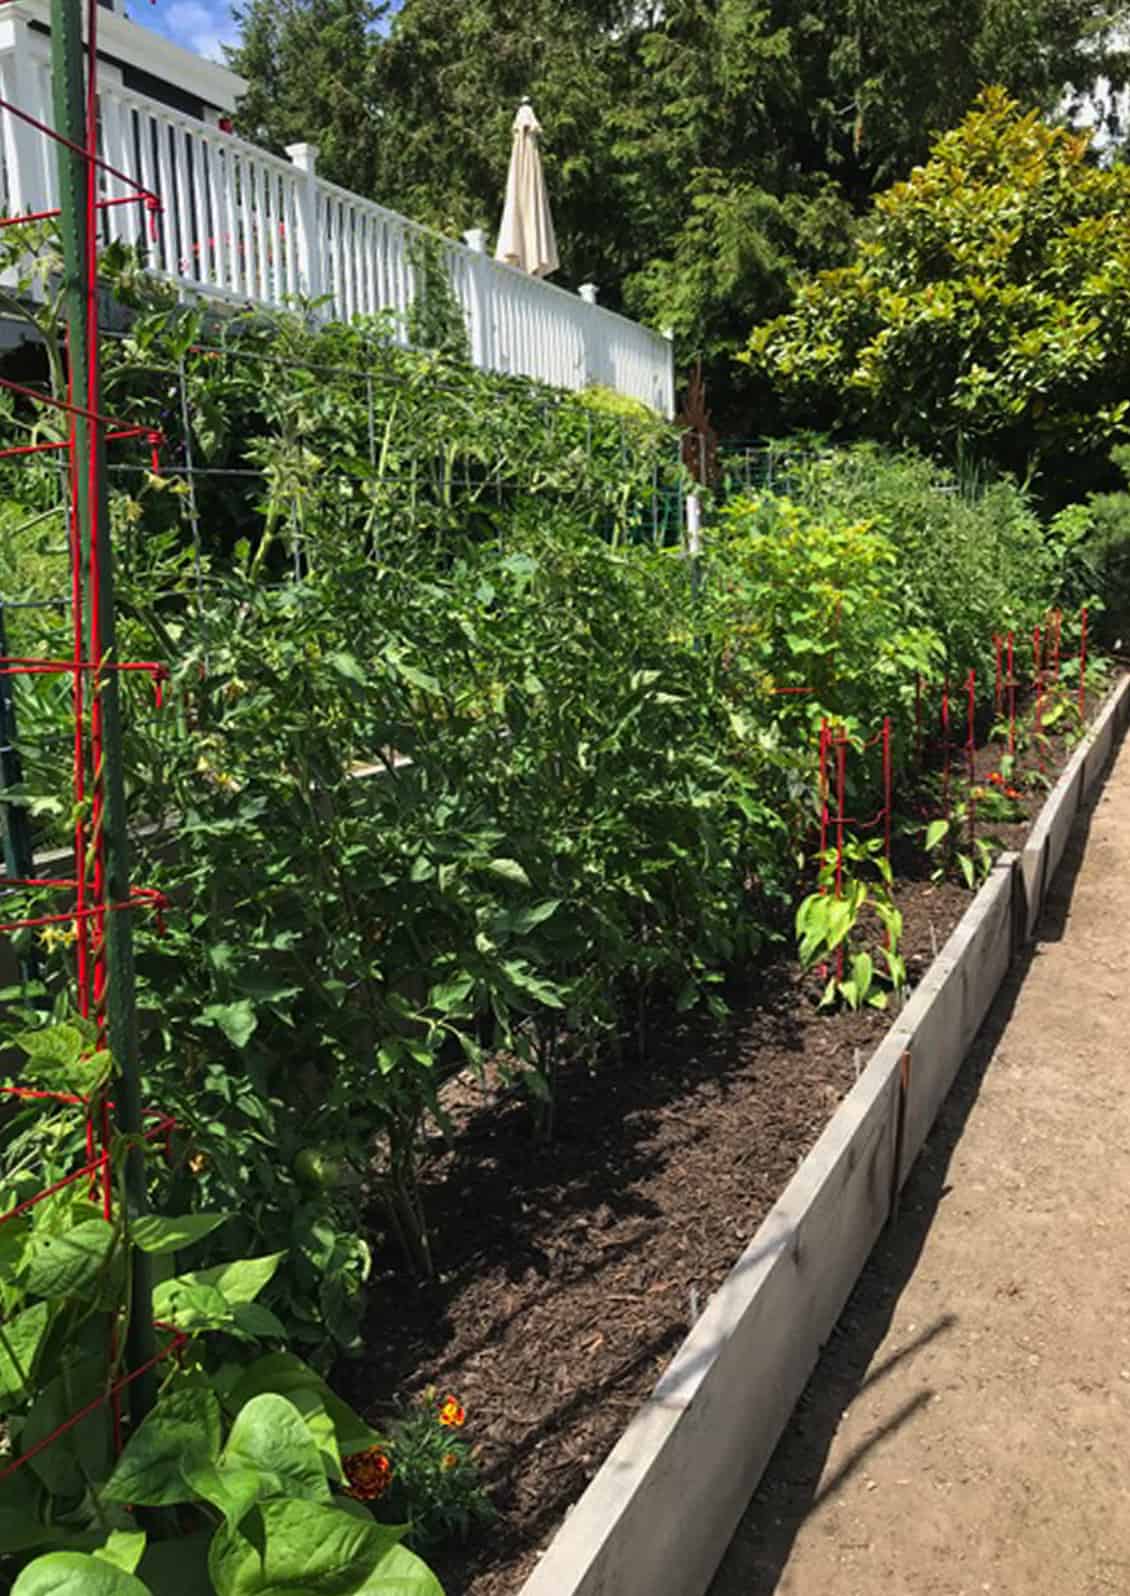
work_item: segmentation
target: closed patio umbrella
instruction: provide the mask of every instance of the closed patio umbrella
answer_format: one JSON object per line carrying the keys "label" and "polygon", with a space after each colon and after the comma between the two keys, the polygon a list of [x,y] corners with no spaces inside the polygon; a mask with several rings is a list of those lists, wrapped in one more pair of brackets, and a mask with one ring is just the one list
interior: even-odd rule
{"label": "closed patio umbrella", "polygon": [[545,277],[558,269],[559,261],[551,212],[537,140],[541,129],[529,101],[524,99],[513,124],[513,142],[504,210],[496,251],[496,259],[518,268],[535,277]]}

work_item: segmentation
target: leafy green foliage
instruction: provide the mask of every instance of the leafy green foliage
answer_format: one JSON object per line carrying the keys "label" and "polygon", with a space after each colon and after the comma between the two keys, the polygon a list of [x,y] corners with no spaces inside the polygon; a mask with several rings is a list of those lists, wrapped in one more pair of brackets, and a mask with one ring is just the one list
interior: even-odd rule
{"label": "leafy green foliage", "polygon": [[1124,319],[1130,178],[1124,165],[1097,166],[1089,157],[1087,137],[1051,128],[996,88],[985,92],[960,126],[936,140],[929,161],[878,199],[853,263],[802,284],[791,311],[754,329],[749,357],[807,424],[828,422],[923,446],[954,459],[961,453],[1021,470],[1038,465],[1054,481],[1056,471],[1099,459],[1125,434],[1130,411],[1125,350],[1117,330]]}
{"label": "leafy green foliage", "polygon": [[663,4],[616,0],[527,0],[520,8],[494,0],[408,0],[394,9],[347,0],[256,0],[243,11],[243,37],[233,63],[252,80],[240,125],[280,150],[299,139],[317,142],[327,176],[457,237],[469,226],[498,227],[515,109],[522,95],[531,95],[545,125],[543,149],[566,282],[597,281],[607,302],[676,329],[684,354],[720,357],[741,346],[751,321],[783,307],[795,274],[842,263],[857,215],[878,186],[903,176],[927,154],[929,136],[960,121],[984,82],[999,82],[1026,101],[1056,111],[1068,83],[1082,100],[1098,76],[1125,81],[1125,51],[1116,29],[1118,12],[1100,0],[898,0],[795,1],[667,0]]}
{"label": "leafy green foliage", "polygon": [[[167,1364],[162,1395],[113,1461],[105,1354],[112,1324],[121,1338],[129,1309],[124,1272],[112,1269],[118,1248],[127,1245],[125,1223],[83,1217],[92,1206],[75,1185],[35,1205],[18,1221],[14,1252],[9,1244],[3,1322],[0,1326],[0,1389],[14,1454],[29,1453],[27,1465],[5,1482],[0,1498],[0,1568],[27,1551],[50,1548],[22,1569],[13,1588],[31,1596],[178,1596],[191,1587],[194,1557],[205,1549],[191,1528],[221,1520],[198,1571],[214,1596],[253,1596],[275,1591],[442,1596],[426,1565],[399,1546],[403,1529],[377,1524],[365,1508],[334,1493],[342,1478],[341,1455],[372,1439],[372,1431],[297,1358],[272,1354],[248,1365],[219,1365],[195,1339],[181,1361]],[[214,1292],[222,1304],[250,1304],[277,1264],[277,1260],[238,1262],[197,1275],[193,1287]],[[153,1559],[125,1506],[182,1509],[176,1528],[190,1533],[178,1561]],[[206,1225],[168,1221],[156,1241],[199,1239]],[[64,1427],[75,1412],[85,1413],[80,1423]],[[153,1519],[154,1530],[174,1523]]]}
{"label": "leafy green foliage", "polygon": [[[208,1555],[215,1596],[283,1590],[439,1593],[429,1570],[397,1547],[402,1531],[377,1525],[355,1502],[337,1506],[342,1454],[370,1441],[372,1433],[310,1368],[290,1356],[272,1355],[246,1366],[216,1363],[215,1345],[238,1346],[284,1335],[284,1327],[254,1302],[278,1268],[280,1256],[230,1261],[161,1283],[154,1302],[161,1333],[187,1332],[180,1360],[164,1363],[162,1396],[113,1461],[110,1386],[119,1364],[107,1364],[107,1346],[124,1346],[131,1311],[125,1263],[131,1245],[140,1244],[156,1258],[198,1244],[226,1221],[222,1214],[142,1218],[131,1228],[122,1191],[107,1220],[78,1179],[5,1221],[0,1325],[0,1405],[12,1456],[27,1460],[0,1490],[0,1566],[32,1550],[48,1549],[20,1572],[15,1588],[33,1593],[94,1591],[103,1596],[182,1596],[185,1568],[164,1564],[164,1575],[147,1566],[146,1539],[123,1509],[189,1507],[203,1525],[215,1511],[223,1518]],[[21,1035],[28,1057],[42,1061],[72,1060],[85,1032],[81,1021]],[[0,1191],[5,1210],[19,1196],[19,1186]]]}
{"label": "leafy green foliage", "polygon": [[428,1388],[410,1409],[391,1422],[385,1446],[391,1472],[387,1491],[381,1496],[378,1510],[381,1518],[408,1523],[407,1540],[423,1550],[454,1540],[464,1540],[475,1528],[493,1522],[494,1510],[482,1488],[477,1461],[470,1445],[460,1433],[466,1415],[454,1397],[439,1398],[434,1388]]}
{"label": "leafy green foliage", "polygon": [[[891,866],[885,857],[881,839],[864,843],[851,836],[846,837],[841,860],[836,849],[827,850],[819,859],[818,888],[799,904],[795,919],[799,960],[805,969],[834,960],[838,968],[828,981],[821,1005],[829,1005],[839,998],[854,1012],[866,1006],[885,1009],[889,995],[879,984],[880,967],[888,980],[893,994],[899,996],[906,986],[906,967],[898,949],[902,933],[902,915],[894,903]],[[859,945],[860,935],[882,931],[882,941],[875,954]]]}
{"label": "leafy green foliage", "polygon": [[[860,746],[889,713],[899,760],[911,745],[915,676],[969,667],[997,625],[1052,597],[1060,566],[1016,553],[1035,525],[1009,492],[951,512],[923,464],[843,455],[797,474],[797,498],[746,497],[718,514],[695,569],[647,525],[657,486],[679,493],[676,439],[657,419],[598,395],[562,396],[474,372],[449,354],[406,355],[382,322],[314,331],[300,315],[211,327],[198,309],[143,308],[108,360],[107,406],[149,424],[158,395],[169,439],[165,476],[142,469],[115,479],[123,649],[174,664],[167,709],[158,715],[135,683],[127,729],[128,778],[139,822],[137,875],[171,895],[167,929],[137,918],[147,1094],[177,1117],[171,1172],[154,1179],[154,1216],[135,1237],[163,1267],[156,1302],[164,1323],[243,1346],[289,1343],[319,1367],[359,1340],[375,1210],[384,1216],[378,1246],[400,1246],[422,1275],[436,1268],[418,1172],[433,1127],[447,1133],[446,1084],[486,1062],[526,1094],[537,1134],[551,1134],[558,1076],[623,1046],[654,997],[723,1014],[720,981],[787,927],[816,810],[815,752],[821,718],[833,719]],[[841,998],[864,1003],[898,975],[894,921],[886,960],[861,944]],[[230,1520],[244,1500],[242,1474],[205,1458],[193,1486]],[[325,1392],[303,1396],[328,1473],[339,1466]],[[878,756],[852,763],[851,812],[875,808]],[[970,627],[963,564],[975,551],[993,579]],[[33,1069],[105,1071],[73,1041]],[[69,949],[47,948],[51,989],[66,975]],[[198,1269],[164,1261],[183,1240],[198,1247]],[[208,469],[189,486],[178,467],[187,457]],[[97,1264],[82,1289],[102,1293]]]}
{"label": "leafy green foliage", "polygon": [[992,636],[1012,630],[1019,636],[1030,636],[1032,627],[1043,620],[1050,601],[1064,595],[1064,576],[1052,537],[1045,537],[1027,495],[1007,481],[964,479],[921,456],[863,445],[848,449],[826,450],[793,464],[790,491],[822,519],[863,521],[886,541],[892,556],[888,586],[890,598],[914,626],[934,633],[937,643],[924,674],[960,682],[971,667],[977,671],[982,696],[993,664]]}

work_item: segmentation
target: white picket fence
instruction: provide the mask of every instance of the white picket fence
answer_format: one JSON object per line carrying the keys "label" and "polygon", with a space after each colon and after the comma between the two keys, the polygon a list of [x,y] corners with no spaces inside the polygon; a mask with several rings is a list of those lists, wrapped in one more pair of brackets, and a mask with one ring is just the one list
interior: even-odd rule
{"label": "white picket fence", "polygon": [[[151,269],[186,292],[203,294],[235,306],[283,306],[299,297],[325,301],[325,315],[342,320],[392,310],[402,339],[415,292],[411,241],[429,234],[406,218],[317,177],[313,147],[294,145],[285,160],[123,87],[113,69],[100,73],[102,158],[161,197],[163,212],[152,220],[139,204],[121,204],[102,211],[107,236],[143,246]],[[598,384],[643,401],[669,417],[674,413],[673,353],[670,339],[567,291],[495,262],[483,252],[479,236],[467,235],[475,247],[439,239],[452,288],[464,313],[473,360],[481,369],[527,376],[567,390]],[[25,215],[57,205],[56,152],[50,141],[6,111],[0,111],[0,211]],[[25,29],[15,44],[0,31],[0,99],[50,123],[50,72],[47,39]],[[107,177],[104,198],[124,199],[130,191],[125,183]]]}

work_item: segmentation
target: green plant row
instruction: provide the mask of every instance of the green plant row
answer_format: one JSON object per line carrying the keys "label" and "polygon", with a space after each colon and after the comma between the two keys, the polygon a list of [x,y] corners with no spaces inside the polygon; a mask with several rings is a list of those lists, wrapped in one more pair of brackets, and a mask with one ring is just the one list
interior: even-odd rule
{"label": "green plant row", "polygon": [[[837,451],[791,472],[792,499],[753,494],[715,512],[700,559],[638,534],[673,441],[660,424],[470,373],[457,358],[405,356],[376,328],[312,330],[300,316],[217,331],[191,311],[143,308],[110,360],[107,406],[167,431],[161,474],[144,465],[114,478],[124,653],[171,662],[169,705],[158,715],[140,683],[131,684],[127,772],[140,825],[136,876],[171,895],[167,932],[138,920],[148,1097],[177,1117],[173,1167],[155,1182],[158,1212],[229,1212],[224,1249],[283,1257],[262,1298],[293,1344],[319,1365],[359,1341],[374,1230],[426,1275],[438,1265],[418,1174],[428,1136],[448,1131],[444,1086],[458,1072],[488,1067],[528,1099],[536,1132],[552,1134],[560,1074],[633,1046],[646,1061],[645,1015],[653,1002],[720,1010],[723,976],[790,932],[794,907],[811,886],[819,725],[830,718],[852,739],[850,812],[877,806],[880,768],[863,746],[888,715],[900,769],[913,749],[915,682],[977,671],[983,701],[991,693],[993,632],[1031,627],[1064,590],[1067,555],[1007,484],[963,494],[916,457]],[[47,1168],[69,1169],[75,1146],[29,1108],[13,1115],[7,1148],[48,1148]],[[42,940],[45,1004],[67,984],[70,950],[60,933]],[[44,812],[60,799],[43,738],[22,799]],[[847,1001],[874,988],[876,965],[848,973]],[[899,931],[877,882],[869,895]]]}

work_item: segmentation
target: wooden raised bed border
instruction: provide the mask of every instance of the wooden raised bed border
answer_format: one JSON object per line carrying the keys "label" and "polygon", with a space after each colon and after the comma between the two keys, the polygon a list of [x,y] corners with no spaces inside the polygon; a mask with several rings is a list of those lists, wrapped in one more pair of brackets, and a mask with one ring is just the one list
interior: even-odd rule
{"label": "wooden raised bed border", "polygon": [[646,1402],[569,1515],[523,1588],[520,1596],[701,1596],[706,1589],[941,1106],[1016,954],[1032,934],[1077,814],[1095,793],[1130,718],[1130,676],[1116,686],[1048,797],[1022,852],[1003,855],[842,1104],[691,1331]]}

